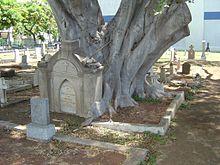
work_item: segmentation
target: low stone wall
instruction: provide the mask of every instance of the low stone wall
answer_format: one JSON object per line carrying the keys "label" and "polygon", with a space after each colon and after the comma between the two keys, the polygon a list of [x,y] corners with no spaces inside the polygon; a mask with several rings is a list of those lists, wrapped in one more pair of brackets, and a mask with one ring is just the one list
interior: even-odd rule
{"label": "low stone wall", "polygon": [[108,128],[114,130],[126,132],[140,132],[138,133],[147,132],[145,131],[161,135],[165,135],[170,125],[171,121],[174,117],[177,110],[184,101],[184,92],[179,92],[175,94],[177,95],[176,96],[167,109],[166,112],[165,116],[161,119],[160,123],[156,125],[157,124],[135,124],[116,122],[111,122],[113,121],[107,122],[93,122],[92,125],[94,126]]}

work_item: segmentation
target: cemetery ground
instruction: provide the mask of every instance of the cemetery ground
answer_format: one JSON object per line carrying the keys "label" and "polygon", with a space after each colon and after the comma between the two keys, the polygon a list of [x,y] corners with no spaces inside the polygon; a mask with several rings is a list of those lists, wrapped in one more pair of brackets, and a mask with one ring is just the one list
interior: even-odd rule
{"label": "cemetery ground", "polygon": [[[148,161],[141,163],[148,165],[158,164],[171,165],[189,165],[193,164],[206,165],[219,165],[220,159],[219,155],[220,147],[220,122],[220,107],[219,103],[220,99],[219,95],[220,91],[220,59],[218,53],[210,53],[207,57],[208,61],[191,61],[191,75],[180,75],[174,78],[182,81],[192,82],[192,78],[197,72],[202,78],[202,83],[200,88],[189,88],[182,84],[167,85],[164,87],[168,90],[183,90],[188,93],[185,94],[186,102],[182,104],[166,135],[165,136],[155,135],[147,132],[141,133],[125,133],[104,128],[91,126],[83,127],[79,126],[85,119],[72,115],[67,115],[56,113],[50,113],[51,120],[59,130],[58,133],[83,138],[95,140],[128,146],[148,149],[149,153],[146,158]],[[25,134],[21,132],[0,128],[0,143],[1,145],[0,164],[73,164],[77,162],[76,164],[103,164],[105,165],[122,164],[128,155],[124,153],[114,152],[94,147],[89,147],[73,144],[61,142],[54,140],[48,143],[35,142],[27,140]],[[160,119],[164,114],[166,108],[170,102],[169,99],[163,100],[152,99],[138,100],[140,104],[139,108],[136,108],[136,114],[126,117],[126,111],[132,111],[132,108],[121,111],[119,116],[113,116],[112,121],[118,121],[134,122],[136,121],[151,123],[158,123]],[[25,101],[17,104],[8,106],[0,109],[0,120],[8,121],[14,123],[24,125],[31,122],[30,113],[30,101]],[[29,97],[39,95],[38,87],[16,93],[8,94],[9,99],[16,97]],[[20,79],[27,80],[32,77],[33,71],[21,70],[19,76],[15,76],[14,79]],[[164,55],[155,66],[155,69],[169,61],[170,55]],[[179,52],[181,60],[185,59],[184,52]],[[135,118],[134,115],[141,116],[149,116],[146,118]],[[102,119],[109,119],[109,115],[104,115]],[[152,111],[147,111],[143,113],[143,109],[149,109]],[[199,53],[195,56],[199,59]]]}

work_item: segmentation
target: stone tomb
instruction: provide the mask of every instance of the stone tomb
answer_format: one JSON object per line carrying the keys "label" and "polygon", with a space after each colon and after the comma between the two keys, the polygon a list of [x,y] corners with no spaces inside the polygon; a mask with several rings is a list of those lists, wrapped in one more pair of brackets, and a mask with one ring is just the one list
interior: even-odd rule
{"label": "stone tomb", "polygon": [[62,48],[47,62],[43,61],[38,63],[40,80],[39,78],[39,85],[41,97],[45,98],[49,98],[50,107],[50,111],[65,113],[75,114],[82,117],[89,117],[88,113],[92,104],[97,101],[100,101],[102,97],[102,73],[103,67],[93,59],[84,58],[85,54],[80,50],[78,41],[67,41],[62,43]]}

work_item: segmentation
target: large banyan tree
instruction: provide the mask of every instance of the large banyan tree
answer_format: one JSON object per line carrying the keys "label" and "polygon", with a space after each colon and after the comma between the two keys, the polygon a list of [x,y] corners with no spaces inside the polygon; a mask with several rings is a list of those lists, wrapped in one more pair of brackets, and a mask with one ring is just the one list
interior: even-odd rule
{"label": "large banyan tree", "polygon": [[105,24],[98,0],[48,0],[49,3],[54,13],[60,32],[63,41],[68,40],[80,40],[80,48],[84,51],[88,58],[94,58],[104,66],[103,79],[103,99],[99,102],[93,104],[91,114],[91,119],[106,111],[111,111],[120,107],[134,106],[136,103],[132,98],[133,94],[141,97],[152,96],[158,96],[161,94],[157,89],[149,90],[150,86],[149,83],[146,83],[145,76],[154,63],[158,60],[167,49],[175,43],[190,34],[188,25],[191,21],[191,15],[187,5],[184,0],[122,0],[119,8],[113,19],[107,24]]}

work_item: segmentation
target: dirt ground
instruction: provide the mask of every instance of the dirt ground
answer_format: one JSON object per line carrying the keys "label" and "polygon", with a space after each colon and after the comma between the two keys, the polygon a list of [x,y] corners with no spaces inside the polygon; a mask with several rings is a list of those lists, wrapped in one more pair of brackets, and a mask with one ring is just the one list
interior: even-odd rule
{"label": "dirt ground", "polygon": [[[111,118],[112,121],[117,122],[129,123],[142,124],[159,124],[161,120],[161,119],[165,114],[166,111],[172,100],[171,98],[166,98],[162,100],[155,100],[155,102],[148,102],[148,103],[145,101],[138,101],[139,105],[134,107],[121,108],[117,110],[115,115],[114,113],[113,116]],[[100,117],[97,121],[109,121],[110,119],[109,113],[106,113]]]}
{"label": "dirt ground", "polygon": [[45,164],[58,165],[100,165],[118,165],[122,163],[126,159],[125,155],[118,153],[104,150],[96,148],[89,147],[73,144],[69,144],[56,141],[53,141],[49,143],[43,143],[31,141],[26,139],[24,134],[22,133],[0,129],[0,145],[1,143],[0,152],[0,165],[22,165],[26,164],[31,165],[41,165]]}
{"label": "dirt ground", "polygon": [[177,140],[174,143],[163,146],[161,146],[156,150],[159,150],[161,154],[157,162],[158,165],[220,165],[220,67],[219,63],[210,63],[210,65],[204,67],[207,76],[204,82],[204,86],[191,102],[191,106],[186,110],[178,111],[177,116],[174,123],[175,129],[175,135]]}

